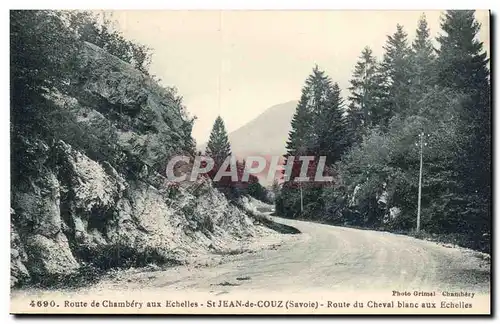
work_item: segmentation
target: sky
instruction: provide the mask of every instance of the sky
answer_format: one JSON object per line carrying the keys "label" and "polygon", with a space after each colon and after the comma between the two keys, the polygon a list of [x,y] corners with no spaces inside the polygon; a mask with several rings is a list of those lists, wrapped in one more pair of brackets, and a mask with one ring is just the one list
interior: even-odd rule
{"label": "sky", "polygon": [[[440,11],[267,11],[112,11],[113,17],[126,37],[153,48],[153,59],[150,69],[151,73],[162,79],[164,85],[177,87],[188,112],[197,118],[193,131],[193,136],[199,145],[207,141],[214,121],[218,114],[222,117],[229,132],[236,130],[271,106],[292,100],[298,100],[305,80],[316,64],[328,74],[334,82],[338,82],[344,98],[348,95],[347,89],[354,66],[363,48],[368,45],[380,59],[383,54],[383,47],[389,35],[395,33],[397,23],[403,25],[411,41],[414,37],[419,17],[425,12],[432,38],[440,34]],[[478,11],[475,16],[482,25],[479,37],[485,44],[485,49],[489,48],[488,11]]]}

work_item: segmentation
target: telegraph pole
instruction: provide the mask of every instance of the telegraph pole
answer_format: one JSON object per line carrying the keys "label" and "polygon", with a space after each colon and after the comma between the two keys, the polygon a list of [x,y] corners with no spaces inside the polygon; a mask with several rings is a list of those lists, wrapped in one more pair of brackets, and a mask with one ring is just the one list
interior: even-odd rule
{"label": "telegraph pole", "polygon": [[301,211],[301,215],[303,212],[303,193],[302,186],[301,182],[299,182],[300,191],[300,195]]}
{"label": "telegraph pole", "polygon": [[422,177],[423,157],[423,146],[424,134],[423,132],[419,135],[420,139],[420,167],[419,178],[418,199],[417,222],[417,227],[416,231],[419,232],[420,230],[420,224],[421,204],[421,199],[422,181]]}

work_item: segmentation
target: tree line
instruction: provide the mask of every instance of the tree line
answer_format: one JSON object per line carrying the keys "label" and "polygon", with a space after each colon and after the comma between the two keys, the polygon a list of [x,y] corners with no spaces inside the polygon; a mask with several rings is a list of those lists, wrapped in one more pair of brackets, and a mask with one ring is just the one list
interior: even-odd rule
{"label": "tree line", "polygon": [[449,10],[442,15],[440,35],[436,39],[436,49],[424,14],[418,22],[415,39],[409,40],[403,26],[398,24],[394,33],[387,37],[382,58],[378,59],[368,46],[363,49],[354,68],[346,102],[342,98],[339,86],[316,65],[306,81],[293,120],[286,145],[287,153],[285,158],[302,155],[327,156],[328,174],[335,176],[332,184],[320,187],[310,184],[297,186],[293,179],[299,175],[295,173],[281,184],[275,201],[277,213],[285,217],[317,220],[337,224],[400,231],[410,231],[416,227],[417,202],[420,154],[419,135],[423,133],[422,151],[423,165],[421,229],[429,233],[460,236],[460,244],[488,251],[491,226],[491,118],[489,64],[487,54],[477,36],[480,28],[472,10]]}

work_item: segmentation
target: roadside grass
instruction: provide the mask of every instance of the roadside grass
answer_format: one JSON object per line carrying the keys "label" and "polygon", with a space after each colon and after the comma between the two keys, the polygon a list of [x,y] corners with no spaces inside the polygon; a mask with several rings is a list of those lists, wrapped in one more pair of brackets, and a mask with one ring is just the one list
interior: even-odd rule
{"label": "roadside grass", "polygon": [[229,281],[226,281],[222,282],[216,285],[221,286],[239,286],[242,284],[227,282]]}
{"label": "roadside grass", "polygon": [[216,250],[212,251],[212,254],[224,256],[229,255],[238,255],[247,252],[251,251],[247,249],[237,248],[238,249],[222,250]]}
{"label": "roadside grass", "polygon": [[91,265],[83,264],[80,268],[73,272],[60,274],[44,274],[42,275],[32,274],[30,280],[11,288],[13,289],[20,288],[40,288],[47,290],[76,289],[76,288],[87,287],[98,282],[102,279],[106,272],[103,270]]}
{"label": "roadside grass", "polygon": [[244,212],[250,217],[255,220],[257,224],[260,224],[269,228],[281,234],[300,234],[301,232],[297,228],[287,225],[275,222],[268,217],[264,214],[259,212],[257,213],[245,207],[241,202],[232,200],[231,202],[239,209]]}
{"label": "roadside grass", "polygon": [[490,261],[490,248],[489,244],[485,244],[481,245],[475,244],[467,235],[455,233],[443,234],[430,233],[424,230],[420,230],[418,233],[415,229],[408,231],[402,232],[401,234],[410,236],[419,239],[438,243],[446,247],[460,247],[470,249],[478,252],[476,255],[484,261]]}
{"label": "roadside grass", "polygon": [[139,269],[143,269],[149,271],[163,269],[173,267],[181,264],[178,260],[170,259],[159,254],[152,249],[147,249],[139,253],[129,248],[116,244],[103,247],[97,254],[86,251],[89,254],[85,256],[88,261],[82,261],[79,268],[72,272],[56,274],[40,274],[32,273],[29,281],[20,283],[13,288],[25,287],[28,288],[40,288],[52,290],[73,289],[90,286],[97,283],[108,275],[112,274],[118,270]]}

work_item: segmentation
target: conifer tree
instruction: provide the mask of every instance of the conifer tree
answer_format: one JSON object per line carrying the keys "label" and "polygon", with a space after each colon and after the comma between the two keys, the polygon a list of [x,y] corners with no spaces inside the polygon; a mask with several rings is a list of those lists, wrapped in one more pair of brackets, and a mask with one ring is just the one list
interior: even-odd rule
{"label": "conifer tree", "polygon": [[206,151],[206,155],[210,157],[214,160],[216,166],[220,166],[227,157],[231,155],[231,149],[230,144],[228,139],[228,135],[222,118],[218,116],[215,121],[208,141]]}
{"label": "conifer tree", "polygon": [[467,223],[470,231],[489,231],[489,224],[491,193],[491,116],[489,71],[487,53],[483,49],[483,43],[476,38],[480,27],[474,16],[474,11],[468,10],[451,10],[446,12],[442,20],[441,26],[444,33],[437,38],[440,44],[438,62],[438,83],[443,87],[449,88],[468,97],[462,103],[462,110],[460,115],[462,152],[457,152],[455,161],[463,193],[466,194],[462,198],[464,208],[460,208],[463,217],[470,218],[475,218]]}
{"label": "conifer tree", "polygon": [[415,61],[423,64],[422,68],[427,67],[432,63],[436,56],[435,53],[435,49],[432,43],[430,36],[430,29],[429,29],[425,14],[422,14],[418,22],[418,26],[416,32],[416,36],[412,44],[412,54],[416,55]]}
{"label": "conifer tree", "polygon": [[365,133],[366,125],[364,122],[364,116],[360,108],[351,102],[350,102],[347,109],[347,113],[345,118],[346,122],[347,142],[348,147],[361,143],[363,136]]}
{"label": "conifer tree", "polygon": [[[292,126],[287,143],[287,158],[294,157],[294,162],[292,168],[291,180],[284,183],[280,197],[276,204],[277,209],[283,214],[292,217],[305,211],[304,206],[315,206],[307,208],[309,215],[319,212],[323,205],[321,198],[321,188],[314,188],[306,183],[294,183],[293,179],[299,175],[303,163],[296,157],[306,155],[318,158],[309,163],[309,167],[315,166],[320,156],[326,156],[327,167],[339,159],[346,147],[346,129],[344,119],[342,115],[343,109],[343,104],[338,85],[333,83],[329,77],[315,65],[312,74],[308,77],[302,90],[302,95],[292,121]],[[313,178],[313,172],[308,169],[308,177]]]}
{"label": "conifer tree", "polygon": [[308,89],[303,87],[301,98],[297,106],[296,111],[292,119],[291,124],[291,131],[289,132],[288,139],[286,143],[287,156],[293,156],[300,152],[304,154],[307,149],[307,145],[309,132],[311,124],[311,113],[308,109],[307,103],[309,99],[308,98],[307,93]]}
{"label": "conifer tree", "polygon": [[417,53],[422,52],[426,54],[425,56],[429,58],[435,58],[434,50],[435,51],[434,47],[430,38],[430,29],[429,29],[425,14],[422,14],[419,19],[415,39],[412,44],[412,50]]}
{"label": "conifer tree", "polygon": [[325,82],[327,86],[325,89],[325,103],[318,109],[313,116],[313,123],[315,131],[313,133],[316,137],[313,144],[312,150],[315,156],[326,156],[326,164],[331,165],[340,159],[347,145],[347,134],[345,122],[343,115],[343,102],[340,89],[337,83],[331,84],[330,80],[326,78]]}
{"label": "conifer tree", "polygon": [[418,114],[421,108],[419,102],[425,94],[427,92],[435,85],[435,58],[436,60],[435,50],[430,37],[430,30],[429,30],[425,14],[422,14],[418,22],[418,26],[416,32],[416,36],[412,44],[412,49],[410,57],[410,84],[409,109],[404,115],[409,115]]}
{"label": "conifer tree", "polygon": [[366,128],[372,124],[371,117],[379,112],[380,98],[383,89],[380,84],[380,75],[378,71],[378,65],[372,51],[369,47],[365,47],[363,50],[355,67],[352,79],[350,81],[349,92],[350,90],[349,103],[347,111],[347,118],[346,122],[349,134],[350,144],[359,143]]}
{"label": "conifer tree", "polygon": [[[339,156],[345,144],[339,144],[345,142],[345,128],[344,121],[342,117],[342,101],[338,85],[334,85],[328,76],[316,65],[313,70],[313,73],[308,77],[302,90],[302,95],[297,107],[296,112],[292,120],[292,126],[287,143],[287,155],[317,155],[329,153],[330,156]],[[335,150],[330,149],[336,144]]]}
{"label": "conifer tree", "polygon": [[380,110],[373,118],[374,124],[379,125],[386,126],[390,118],[395,115],[405,113],[408,107],[408,100],[410,88],[410,71],[409,62],[410,48],[407,41],[407,35],[402,26],[398,24],[396,32],[389,36],[384,47],[385,52],[381,66],[381,72],[385,89],[385,95],[380,106]]}

